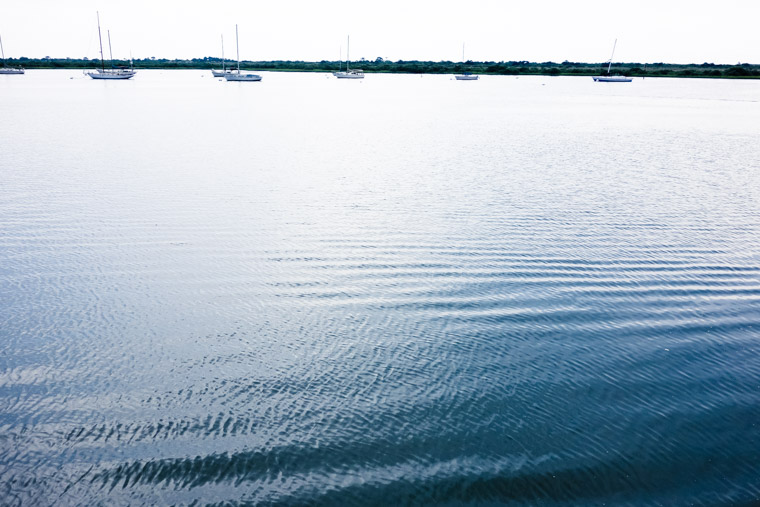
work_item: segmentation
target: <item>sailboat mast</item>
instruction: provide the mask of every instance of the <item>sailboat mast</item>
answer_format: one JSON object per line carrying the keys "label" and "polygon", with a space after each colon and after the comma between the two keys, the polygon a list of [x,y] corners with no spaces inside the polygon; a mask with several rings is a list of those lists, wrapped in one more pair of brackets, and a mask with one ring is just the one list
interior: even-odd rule
{"label": "sailboat mast", "polygon": [[101,69],[104,70],[104,60],[103,53],[102,40],[100,24],[99,19],[99,13],[97,10],[96,12],[98,23],[99,42],[100,46],[101,64]]}
{"label": "sailboat mast", "polygon": [[238,74],[240,71],[240,67],[239,48],[238,29],[238,25],[236,23],[236,40],[237,60],[237,68]]}
{"label": "sailboat mast", "polygon": [[463,42],[462,59],[463,64],[465,61],[465,43]]}
{"label": "sailboat mast", "polygon": [[350,71],[349,70],[350,60],[350,55],[349,57],[350,51],[350,36],[351,35],[347,36],[347,67],[346,72]]}
{"label": "sailboat mast", "polygon": [[224,53],[223,34],[222,33],[221,37],[222,59],[223,57],[223,71],[227,70],[226,69],[226,63]]}
{"label": "sailboat mast", "polygon": [[110,30],[111,29],[107,30],[107,34],[109,46],[109,51],[111,67],[113,67],[113,63],[112,50],[110,34]]}
{"label": "sailboat mast", "polygon": [[5,67],[5,63],[4,50],[2,44],[2,40],[0,35],[0,53],[2,53],[3,67]]}
{"label": "sailboat mast", "polygon": [[617,39],[616,38],[613,46],[613,50],[609,61],[608,69],[607,73],[610,74],[612,61],[613,59],[616,46]]}

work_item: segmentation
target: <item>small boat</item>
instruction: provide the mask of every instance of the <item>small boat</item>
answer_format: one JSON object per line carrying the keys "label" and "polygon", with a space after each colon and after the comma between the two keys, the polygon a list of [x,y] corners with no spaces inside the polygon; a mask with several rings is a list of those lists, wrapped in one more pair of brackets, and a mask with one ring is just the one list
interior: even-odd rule
{"label": "small boat", "polygon": [[253,82],[262,80],[262,76],[257,74],[249,73],[241,73],[238,71],[233,71],[224,75],[224,78],[228,81],[249,81]]}
{"label": "small boat", "polygon": [[607,74],[600,76],[592,76],[592,79],[596,82],[632,82],[632,78],[626,76],[618,75],[610,75],[612,61],[613,59],[616,46],[617,39],[615,39],[612,54],[608,62]]}
{"label": "small boat", "polygon": [[21,67],[11,67],[7,66],[5,59],[4,52],[2,45],[2,40],[0,36],[0,53],[2,53],[2,57],[3,63],[2,67],[0,69],[0,74],[5,75],[20,75],[25,73],[25,70]]}
{"label": "small boat", "polygon": [[630,77],[613,75],[611,76],[592,76],[593,80],[597,82],[632,82],[633,79]]}
{"label": "small boat", "polygon": [[104,80],[108,79],[115,80],[131,79],[137,73],[132,67],[116,67],[108,69],[98,69],[94,72],[87,73],[91,78]]}
{"label": "small boat", "polygon": [[240,68],[239,48],[238,31],[238,25],[236,25],[236,38],[237,60],[237,69],[233,71],[229,71],[223,75],[226,81],[251,82],[261,81],[262,79],[261,75],[250,73],[241,73]]}
{"label": "small boat", "polygon": [[222,52],[222,59],[223,61],[222,70],[217,70],[213,69],[211,70],[213,77],[223,77],[228,73],[230,72],[230,69],[226,68],[226,61],[224,55],[223,35],[221,36]]}
{"label": "small boat", "polygon": [[97,14],[101,61],[101,68],[90,72],[84,72],[93,79],[104,80],[124,80],[132,78],[136,73],[130,59],[130,67],[123,66],[115,67],[113,65],[112,50],[110,36],[110,29],[108,33],[109,49],[111,61],[111,68],[105,68],[104,63],[101,29],[99,19],[99,11]]}
{"label": "small boat", "polygon": [[[479,76],[471,73],[469,72],[463,72],[462,74],[456,75],[455,74],[455,79],[458,80],[478,80]],[[465,57],[465,45],[463,42],[462,58],[462,62],[465,63],[466,62]]]}
{"label": "small boat", "polygon": [[357,69],[350,69],[344,72],[336,72],[332,74],[339,79],[364,79],[364,74],[363,70]]}
{"label": "small boat", "polygon": [[349,56],[350,46],[350,35],[347,38],[347,53],[346,70],[344,71],[340,70],[332,74],[337,78],[342,79],[364,79],[364,74],[363,70],[357,69],[350,69],[350,60]]}

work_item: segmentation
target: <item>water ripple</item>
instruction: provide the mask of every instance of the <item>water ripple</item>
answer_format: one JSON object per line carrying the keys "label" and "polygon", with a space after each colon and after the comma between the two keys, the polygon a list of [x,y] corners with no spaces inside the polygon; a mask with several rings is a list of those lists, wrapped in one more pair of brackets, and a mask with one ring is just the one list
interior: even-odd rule
{"label": "water ripple", "polygon": [[[245,505],[483,505],[674,504],[749,505],[758,502],[757,457],[760,453],[760,172],[754,147],[758,145],[752,83],[691,80],[674,92],[668,79],[606,93],[585,80],[489,79],[465,90],[441,76],[375,76],[359,86],[338,89],[322,75],[269,75],[256,90],[224,87],[191,73],[150,73],[127,89],[71,79],[64,93],[50,72],[37,71],[26,88],[2,90],[12,107],[0,128],[4,160],[9,162],[0,194],[0,493],[2,505],[130,504]],[[112,123],[84,121],[90,109],[131,112]],[[335,115],[337,103],[361,115]]]}

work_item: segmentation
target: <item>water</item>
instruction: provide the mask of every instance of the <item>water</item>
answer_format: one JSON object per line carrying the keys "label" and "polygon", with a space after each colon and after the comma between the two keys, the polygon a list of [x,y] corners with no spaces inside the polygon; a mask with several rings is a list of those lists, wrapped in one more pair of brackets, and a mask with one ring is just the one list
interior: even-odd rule
{"label": "water", "polygon": [[332,505],[505,504],[747,504],[760,501],[760,130],[760,81],[646,79],[627,84],[594,84],[590,78],[486,77],[477,82],[455,82],[451,76],[368,75],[363,81],[338,81],[321,74],[265,73],[262,83],[223,83],[200,71],[142,71],[130,82],[96,82],[69,71],[32,71],[0,80],[0,176],[0,503],[6,505],[251,503]]}

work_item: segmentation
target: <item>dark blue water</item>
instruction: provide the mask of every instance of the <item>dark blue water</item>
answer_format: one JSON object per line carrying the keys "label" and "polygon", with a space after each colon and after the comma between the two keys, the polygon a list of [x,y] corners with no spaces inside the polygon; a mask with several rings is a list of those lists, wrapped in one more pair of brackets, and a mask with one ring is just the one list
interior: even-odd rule
{"label": "dark blue water", "polygon": [[223,83],[199,72],[141,72],[130,82],[101,84],[64,71],[34,71],[0,80],[0,154],[0,504],[490,505],[749,505],[760,501],[760,104],[760,82],[652,79],[605,86],[585,78],[485,78],[477,82],[456,82],[449,76],[373,76],[350,84],[320,75],[266,74],[262,83]]}

